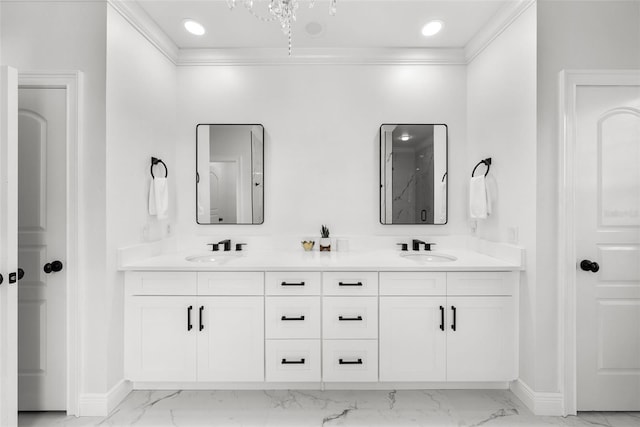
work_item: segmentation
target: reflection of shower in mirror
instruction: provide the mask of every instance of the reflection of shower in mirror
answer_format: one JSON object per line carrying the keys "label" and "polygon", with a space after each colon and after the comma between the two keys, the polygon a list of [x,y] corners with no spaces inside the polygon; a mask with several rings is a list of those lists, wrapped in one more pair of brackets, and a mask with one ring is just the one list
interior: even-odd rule
{"label": "reflection of shower in mirror", "polygon": [[447,224],[447,147],[448,141],[447,126],[443,124],[385,124],[380,127],[380,158],[381,162],[380,185],[380,223],[385,224]]}
{"label": "reflection of shower in mirror", "polygon": [[264,191],[263,180],[263,171],[264,129],[262,125],[244,124],[200,124],[196,126],[197,138],[196,163],[197,167],[196,176],[209,179],[196,179],[196,216],[198,224],[261,224],[263,220]]}

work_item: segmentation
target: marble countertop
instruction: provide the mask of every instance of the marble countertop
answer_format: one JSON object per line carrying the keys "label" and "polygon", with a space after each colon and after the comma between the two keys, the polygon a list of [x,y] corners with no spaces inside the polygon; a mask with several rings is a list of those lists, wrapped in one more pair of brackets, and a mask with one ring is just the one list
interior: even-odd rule
{"label": "marble countertop", "polygon": [[[249,250],[239,252],[183,251],[163,254],[122,264],[119,270],[130,271],[505,271],[524,270],[523,265],[469,250],[453,249],[432,251],[432,254],[452,255],[458,259],[451,261],[433,261],[413,260],[400,254],[428,254],[431,252],[403,252],[396,250],[383,250],[340,252],[269,251]],[[208,255],[214,258],[215,262],[193,262],[186,259],[187,257]]]}

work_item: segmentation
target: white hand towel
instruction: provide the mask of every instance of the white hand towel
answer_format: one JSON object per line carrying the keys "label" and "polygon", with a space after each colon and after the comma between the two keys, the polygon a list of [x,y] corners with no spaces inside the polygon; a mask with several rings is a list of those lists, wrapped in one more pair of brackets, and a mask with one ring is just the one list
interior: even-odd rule
{"label": "white hand towel", "polygon": [[154,178],[151,182],[149,196],[149,215],[157,215],[158,219],[164,219],[168,218],[168,211],[169,199],[167,178]]}
{"label": "white hand towel", "polygon": [[470,187],[469,192],[470,200],[469,198],[470,217],[473,219],[486,219],[491,212],[490,202],[488,198],[488,194],[484,174],[476,177],[472,177],[470,181]]}

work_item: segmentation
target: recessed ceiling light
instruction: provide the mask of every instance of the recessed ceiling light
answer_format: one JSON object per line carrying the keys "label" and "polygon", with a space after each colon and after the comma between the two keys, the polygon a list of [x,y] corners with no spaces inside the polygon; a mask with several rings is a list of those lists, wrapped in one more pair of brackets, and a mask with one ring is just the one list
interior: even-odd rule
{"label": "recessed ceiling light", "polygon": [[410,140],[411,138],[411,136],[407,134],[404,134],[400,136],[400,140],[404,142],[406,142]]}
{"label": "recessed ceiling light", "polygon": [[309,36],[314,37],[318,37],[322,35],[324,31],[324,27],[321,23],[314,21],[310,21],[312,22],[307,23],[305,27],[305,30]]}
{"label": "recessed ceiling light", "polygon": [[199,23],[191,19],[186,19],[182,22],[185,28],[189,33],[200,36],[205,34],[205,28]]}
{"label": "recessed ceiling light", "polygon": [[428,22],[422,29],[422,34],[427,37],[432,36],[436,34],[441,31],[444,25],[445,24],[441,21],[437,20],[435,20]]}

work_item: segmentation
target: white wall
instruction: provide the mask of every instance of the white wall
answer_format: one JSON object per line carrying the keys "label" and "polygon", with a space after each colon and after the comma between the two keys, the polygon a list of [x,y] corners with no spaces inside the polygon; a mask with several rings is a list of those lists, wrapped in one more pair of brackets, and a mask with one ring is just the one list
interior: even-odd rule
{"label": "white wall", "polygon": [[84,382],[80,389],[89,392],[104,392],[107,388],[105,372],[108,357],[105,321],[108,316],[105,300],[105,263],[106,255],[105,232],[106,207],[105,154],[105,115],[106,93],[105,89],[106,57],[106,3],[92,2],[21,2],[0,2],[2,10],[0,28],[2,43],[0,62],[24,70],[81,70],[84,74],[84,117],[80,166],[80,179],[84,184],[83,203],[80,207],[80,238],[79,279],[84,291],[82,303],[83,315],[83,339],[86,347],[83,359]]}
{"label": "white wall", "polygon": [[[160,221],[148,215],[148,194],[151,177],[149,169],[151,155],[160,158],[167,164],[169,174],[170,194],[175,194],[176,165],[174,161],[176,110],[176,67],[123,18],[119,13],[109,5],[107,15],[106,131],[107,197],[107,291],[104,302],[107,308],[107,347],[109,356],[107,368],[107,383],[109,388],[123,378],[123,300],[124,274],[117,272],[116,250],[120,247],[142,242],[146,238],[143,234],[143,228],[147,227],[150,235],[161,236],[166,233],[165,228],[169,220]],[[156,176],[164,176],[164,170],[161,165],[153,169]]]}
{"label": "white wall", "polygon": [[[465,181],[469,180],[471,171],[479,160],[491,157],[492,163],[487,178],[493,197],[493,212],[487,219],[478,221],[477,236],[494,241],[507,242],[507,227],[518,228],[519,244],[526,248],[526,271],[521,274],[520,327],[520,377],[530,385],[534,385],[536,358],[535,334],[536,328],[536,155],[536,7],[534,3],[479,55],[468,66],[468,151],[464,170]],[[486,167],[481,164],[475,175],[486,172]],[[465,215],[468,211],[468,205],[464,205]]]}
{"label": "white wall", "polygon": [[[317,236],[321,224],[328,224],[333,235],[384,235],[397,234],[419,236],[464,232],[466,228],[464,187],[466,172],[466,72],[464,66],[360,65],[282,65],[278,66],[186,66],[178,68],[178,133],[177,146],[178,194],[177,205],[178,231],[184,235],[210,235],[229,237],[251,234],[266,235]],[[382,226],[379,222],[379,126],[384,123],[446,123],[449,127],[449,202],[450,211],[449,224],[444,226]],[[259,123],[265,126],[265,219],[263,226],[198,226],[195,222],[195,128],[198,123]]]}
{"label": "white wall", "polygon": [[640,69],[640,1],[576,1],[538,0],[537,121],[537,176],[536,195],[537,199],[536,238],[537,262],[536,303],[536,364],[535,391],[554,391],[558,389],[557,297],[558,287],[564,285],[557,282],[557,264],[558,160],[559,151],[558,128],[558,73],[564,69]]}

